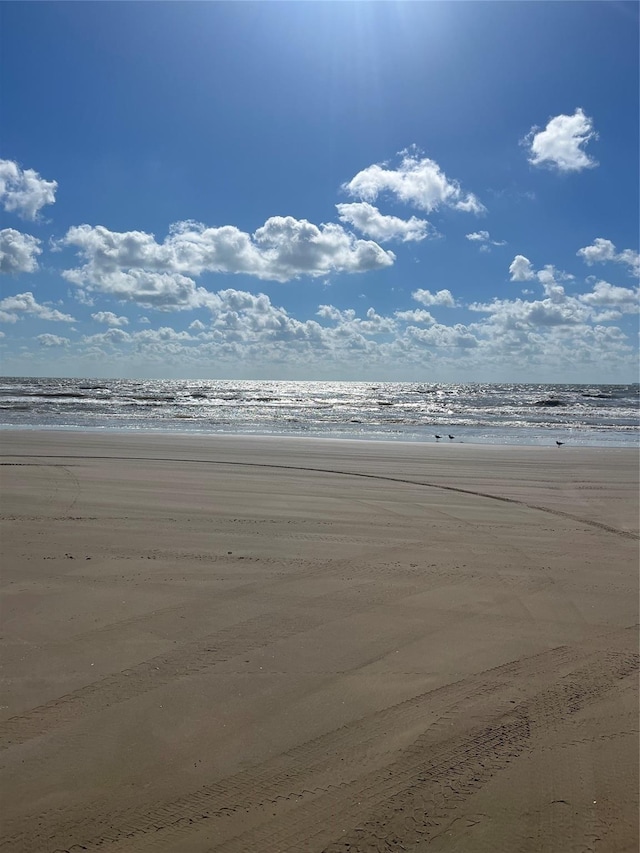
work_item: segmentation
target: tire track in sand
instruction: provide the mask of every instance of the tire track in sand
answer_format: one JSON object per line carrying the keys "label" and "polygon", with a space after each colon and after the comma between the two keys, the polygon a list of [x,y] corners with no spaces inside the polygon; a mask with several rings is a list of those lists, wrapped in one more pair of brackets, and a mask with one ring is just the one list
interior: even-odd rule
{"label": "tire track in sand", "polygon": [[337,592],[335,591],[309,599],[300,606],[301,613],[290,615],[279,612],[269,613],[233,625],[187,643],[178,648],[152,657],[126,669],[107,676],[6,720],[0,723],[0,751],[47,733],[59,726],[163,686],[177,679],[197,674],[231,658],[311,630],[369,609],[385,601],[400,599],[416,590],[405,587],[390,589],[382,595],[379,590],[370,595],[365,585]]}
{"label": "tire track in sand", "polygon": [[200,460],[163,457],[127,457],[92,455],[77,456],[66,454],[27,454],[23,456],[16,454],[10,454],[12,458],[98,460],[106,460],[171,463],[209,465],[320,473],[413,485],[479,497],[520,506],[569,520],[626,538],[640,540],[640,535],[634,532],[614,527],[605,523],[583,518],[574,514],[512,498],[481,491],[443,484],[379,474],[302,466],[295,466],[272,463],[263,463],[216,460]]}
{"label": "tire track in sand", "polygon": [[[462,714],[472,700],[506,691],[513,696],[514,680],[529,684],[531,679],[554,672],[557,676],[585,658],[585,650],[559,647],[522,660],[510,662],[456,683],[438,688],[358,720],[236,775],[204,787],[173,802],[165,802],[149,809],[130,809],[117,814],[105,812],[104,805],[82,811],[92,817],[74,821],[72,810],[40,816],[40,832],[20,833],[4,839],[14,853],[61,851],[69,848],[91,850],[180,850],[180,839],[204,827],[219,832],[226,853],[225,838],[236,822],[237,839],[229,839],[229,851],[300,850],[300,838],[311,839],[307,832],[324,831],[332,824],[332,813],[343,814],[348,800],[351,818],[356,821],[365,809],[403,791],[429,758],[433,778],[440,777],[457,762],[477,772],[477,760],[496,773],[504,758],[521,753],[520,745],[530,736],[532,708],[552,709],[551,718],[562,716],[564,687],[514,708],[510,713],[478,731],[450,741],[446,739],[454,709]],[[357,756],[392,731],[417,729],[421,733],[399,760],[370,772],[371,764],[354,761],[354,767],[335,766],[340,757]],[[620,668],[611,667],[609,657],[601,656],[594,661],[599,676],[587,691],[574,693],[574,705],[591,701],[618,678]],[[242,833],[247,815],[266,821],[248,835]],[[270,816],[274,802],[283,813],[274,822],[259,813],[267,807]],[[347,777],[335,786],[319,785],[322,780],[339,778],[337,770]],[[599,660],[606,660],[603,679]],[[282,846],[290,835],[293,846]]]}
{"label": "tire track in sand", "polygon": [[[573,713],[594,702],[638,669],[638,654],[604,653],[588,664],[487,725],[433,747],[426,732],[381,774],[375,772],[351,785],[345,785],[320,797],[293,813],[238,837],[229,843],[210,847],[211,853],[251,853],[267,850],[289,853],[299,850],[299,838],[315,841],[312,848],[327,853],[370,853],[427,848],[428,843],[466,800],[492,777],[529,749],[531,740],[560,724]],[[352,829],[340,831],[345,826]]]}

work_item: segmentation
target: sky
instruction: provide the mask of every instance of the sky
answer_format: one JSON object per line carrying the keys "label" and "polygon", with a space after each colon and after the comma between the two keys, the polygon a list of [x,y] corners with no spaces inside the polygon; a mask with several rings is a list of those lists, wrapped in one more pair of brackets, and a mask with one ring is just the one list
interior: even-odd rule
{"label": "sky", "polygon": [[5,375],[224,379],[316,379],[393,381],[626,383],[638,381],[639,4],[632,2],[265,2],[2,2],[0,8],[0,369]]}

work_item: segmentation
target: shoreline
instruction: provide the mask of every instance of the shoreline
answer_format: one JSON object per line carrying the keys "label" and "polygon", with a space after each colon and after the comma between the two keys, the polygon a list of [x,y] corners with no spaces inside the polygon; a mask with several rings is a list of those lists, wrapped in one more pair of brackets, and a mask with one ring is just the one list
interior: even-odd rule
{"label": "shoreline", "polygon": [[[107,427],[13,424],[0,424],[0,438],[7,433],[52,433],[100,435],[143,435],[176,437],[231,438],[301,440],[317,440],[419,445],[441,444],[448,446],[451,442],[446,440],[448,434],[444,432],[440,442],[432,435],[416,435],[411,438],[369,431],[367,435],[328,435],[310,431],[302,433],[245,431],[239,432],[198,429],[177,429],[158,427]],[[571,433],[568,429],[553,428],[534,430],[529,427],[522,428],[521,434],[525,436],[525,441],[498,441],[498,435],[513,437],[519,433],[518,429],[510,427],[496,427],[488,440],[478,440],[477,428],[454,427],[458,434],[455,441],[456,445],[465,444],[478,447],[552,447],[559,438],[564,445],[587,449],[623,449],[640,450],[640,436],[628,435],[623,431],[617,436],[613,430]],[[527,442],[526,437],[539,436],[540,440]]]}
{"label": "shoreline", "polygon": [[[396,836],[408,850],[420,838],[444,853],[451,831],[460,849],[570,849],[597,823],[606,850],[633,849],[637,841],[638,473],[636,449],[415,443],[296,437],[4,430],[0,432],[4,697],[0,717],[0,788],[5,814],[0,841],[19,853],[81,847],[122,853],[259,849],[275,853],[285,835],[312,853],[346,840],[355,847]],[[572,819],[558,823],[559,801],[570,803]],[[405,815],[423,815],[416,836]]]}
{"label": "shoreline", "polygon": [[222,432],[120,429],[95,428],[27,427],[0,426],[0,455],[13,455],[4,451],[4,442],[9,443],[29,437],[27,444],[32,440],[51,440],[65,443],[68,439],[77,438],[81,441],[105,440],[114,444],[149,441],[153,444],[204,445],[217,443],[222,447],[233,442],[273,445],[290,443],[301,446],[314,444],[342,446],[346,449],[371,446],[371,448],[398,448],[407,452],[434,448],[475,451],[504,451],[508,453],[528,452],[575,453],[589,454],[593,452],[619,453],[640,458],[640,448],[634,445],[586,445],[563,442],[562,447],[556,447],[555,440],[546,444],[502,444],[495,442],[484,443],[460,440],[448,441],[445,436],[440,441],[432,440],[427,441],[379,438],[375,437],[348,437],[307,434],[301,435],[266,433],[242,433]]}

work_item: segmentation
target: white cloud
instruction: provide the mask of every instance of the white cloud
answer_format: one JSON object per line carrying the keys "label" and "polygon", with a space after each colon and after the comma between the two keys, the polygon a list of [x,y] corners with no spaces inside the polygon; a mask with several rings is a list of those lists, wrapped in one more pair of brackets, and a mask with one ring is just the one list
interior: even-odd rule
{"label": "white cloud", "polygon": [[569,281],[576,279],[572,274],[559,270],[552,265],[548,264],[536,273],[536,276],[540,282],[544,285],[548,283],[556,283],[558,280]]}
{"label": "white cloud", "polygon": [[194,340],[193,336],[184,331],[178,332],[170,327],[163,326],[157,329],[147,329],[134,333],[131,337],[133,340],[143,342],[174,342],[178,341],[183,342]]}
{"label": "white cloud", "polygon": [[489,314],[491,324],[507,330],[513,330],[528,327],[564,326],[587,322],[590,313],[575,297],[567,297],[563,291],[548,299],[528,301],[520,299],[510,300],[503,300],[495,299],[489,303],[474,303],[468,306],[470,310]]}
{"label": "white cloud", "polygon": [[612,262],[625,264],[629,267],[632,274],[636,276],[640,275],[640,254],[636,251],[627,248],[618,253],[615,246],[612,241],[600,237],[595,239],[593,244],[578,250],[577,254],[589,265],[596,263]]}
{"label": "white cloud", "polygon": [[38,303],[31,292],[26,292],[0,300],[0,311],[4,316],[7,312],[14,318],[7,321],[10,322],[15,322],[15,315],[22,313],[29,314],[44,320],[60,322],[77,322],[70,315],[64,314],[57,310]]}
{"label": "white cloud", "polygon": [[440,290],[434,294],[425,289],[418,289],[412,293],[412,298],[416,301],[426,306],[437,305],[450,308],[455,307],[456,303],[450,291],[446,289]]}
{"label": "white cloud", "polygon": [[619,310],[629,313],[634,313],[638,311],[640,302],[639,301],[640,292],[638,288],[625,288],[613,285],[605,281],[598,281],[594,286],[590,293],[580,295],[578,298],[584,303],[588,305],[601,306],[614,306]]}
{"label": "white cloud", "polygon": [[83,343],[95,345],[106,345],[110,346],[128,343],[131,339],[131,335],[127,332],[119,328],[109,328],[107,331],[83,337]]}
{"label": "white cloud", "polygon": [[367,236],[382,242],[390,240],[399,240],[403,242],[420,241],[429,236],[431,227],[428,221],[419,219],[413,216],[408,220],[404,220],[398,217],[381,214],[378,208],[366,202],[358,202],[354,203],[336,204],[340,220],[350,224]]}
{"label": "white cloud", "polygon": [[26,273],[35,272],[38,268],[37,256],[41,254],[40,240],[30,235],[22,233],[14,229],[9,228],[0,230],[0,273],[7,274]]}
{"label": "white cloud", "polygon": [[579,249],[576,254],[581,257],[588,265],[592,265],[597,262],[615,261],[617,255],[615,246],[612,241],[602,238],[596,238],[592,245]]}
{"label": "white cloud", "polygon": [[66,271],[62,274],[70,281],[110,295],[122,301],[133,301],[144,307],[151,307],[160,310],[182,310],[205,306],[211,294],[203,288],[197,287],[191,278],[178,274],[150,272],[142,269],[132,269],[127,272],[117,271],[107,273],[85,267],[78,271]]}
{"label": "white cloud", "polygon": [[55,203],[55,193],[58,185],[56,181],[46,181],[35,171],[31,169],[22,170],[15,161],[0,159],[0,200],[6,212],[16,212],[21,218],[35,220],[41,207]]}
{"label": "white cloud", "polygon": [[479,346],[479,341],[471,332],[467,326],[460,324],[450,326],[435,324],[427,329],[420,329],[413,327],[407,328],[407,334],[412,338],[424,344],[438,348],[456,348],[471,349]]}
{"label": "white cloud", "polygon": [[[468,306],[469,310],[487,314],[489,318],[482,324],[486,331],[492,328],[516,345],[516,341],[524,348],[523,335],[529,336],[534,330],[539,333],[554,329],[591,328],[592,323],[612,322],[626,313],[632,313],[638,310],[638,294],[636,290],[616,287],[605,282],[597,282],[590,293],[569,296],[560,281],[573,281],[575,276],[556,269],[553,265],[547,265],[535,273],[526,257],[518,256],[512,265],[512,271],[529,279],[536,279],[542,286],[545,298],[537,300],[518,299],[512,300],[495,299],[487,303],[473,303]],[[543,345],[538,341],[536,349]]]}
{"label": "white cloud", "polygon": [[640,276],[640,253],[630,249],[626,249],[617,254],[615,261],[621,263],[628,265],[630,269],[630,273],[635,276]]}
{"label": "white cloud", "polygon": [[123,316],[117,316],[115,313],[107,311],[101,311],[91,315],[92,319],[99,323],[105,324],[111,327],[120,327],[128,324],[129,322],[127,317]]}
{"label": "white cloud", "polygon": [[395,312],[395,317],[403,322],[429,324],[435,323],[434,317],[427,311],[423,309],[412,309],[414,310],[398,311]]}
{"label": "white cloud", "polygon": [[527,281],[532,280],[536,277],[531,263],[524,255],[516,255],[509,268],[509,271],[511,275],[511,281]]}
{"label": "white cloud", "polygon": [[397,169],[386,168],[386,164],[374,164],[361,171],[348,182],[343,185],[343,189],[351,196],[371,203],[384,193],[390,193],[399,200],[422,210],[429,212],[444,206],[476,214],[484,212],[485,208],[475,195],[463,192],[458,181],[449,179],[436,162],[428,158],[420,157],[417,149],[413,148],[399,153],[402,159]]}
{"label": "white cloud", "polygon": [[334,306],[324,304],[326,305],[320,305],[316,313],[316,314],[324,319],[326,319],[338,322],[350,322],[356,317],[356,313],[354,309],[341,310]]}
{"label": "white cloud", "polygon": [[572,116],[562,114],[550,119],[544,131],[534,127],[522,142],[529,148],[529,162],[536,166],[549,166],[563,172],[579,171],[597,166],[597,161],[586,154],[583,148],[591,139],[598,138],[591,119],[585,115],[582,109],[578,108]]}
{"label": "white cloud", "polygon": [[301,275],[322,276],[334,272],[358,273],[383,268],[391,265],[395,259],[393,253],[384,250],[375,242],[355,239],[340,226],[332,223],[316,226],[305,220],[277,216],[271,218],[253,234],[260,258],[256,268],[242,269],[236,271],[255,274],[262,278],[286,281]]}
{"label": "white cloud", "polygon": [[[593,295],[569,296],[557,280],[564,276],[549,266],[544,268],[544,300],[500,300],[468,306],[479,318],[476,323],[447,325],[435,322],[429,312],[419,308],[385,317],[372,308],[360,315],[353,309],[326,305],[318,307],[317,320],[299,321],[282,308],[272,304],[268,296],[230,289],[210,294],[211,325],[196,321],[187,332],[166,327],[129,332],[117,327],[60,346],[86,363],[109,365],[110,370],[136,359],[163,375],[172,369],[195,376],[213,361],[232,373],[240,371],[242,376],[278,366],[299,378],[325,371],[345,377],[355,371],[373,378],[422,377],[427,365],[434,380],[453,381],[460,373],[502,380],[506,374],[523,377],[513,381],[548,381],[549,376],[557,376],[558,366],[574,371],[575,381],[594,381],[593,376],[633,375],[635,353],[625,332],[611,324],[620,314],[633,310],[631,289],[618,289],[604,283],[593,287]],[[427,300],[443,299],[443,295],[429,294]],[[46,340],[54,346],[55,337]]]}
{"label": "white cloud", "polygon": [[[573,275],[557,269],[552,265],[545,265],[540,271],[535,271],[530,261],[525,257],[521,255],[517,255],[514,259],[509,268],[511,275],[510,281],[530,281],[537,280],[543,287],[546,296],[553,297],[558,294],[564,295],[564,289],[557,281],[570,281],[575,279]],[[526,289],[522,291],[525,295],[533,292]]]}
{"label": "white cloud", "polygon": [[340,336],[344,337],[354,334],[361,336],[366,336],[395,332],[395,324],[392,318],[379,315],[372,307],[368,309],[364,318],[358,318],[354,309],[341,310],[331,305],[321,305],[316,313],[324,319],[331,320],[337,324],[337,331]]}
{"label": "white cloud", "polygon": [[284,282],[305,275],[317,277],[333,273],[358,273],[390,266],[395,259],[394,253],[383,250],[376,242],[357,239],[337,224],[316,225],[291,217],[272,217],[251,236],[232,226],[209,228],[195,222],[183,222],[173,225],[164,243],[157,243],[153,235],[143,232],[112,232],[102,226],[92,227],[84,225],[71,228],[60,243],[75,247],[86,262],[82,267],[65,271],[62,275],[77,285],[109,293],[121,299],[133,300],[142,305],[163,309],[192,308],[208,304],[209,292],[196,286],[192,278],[204,272],[243,273],[263,279]]}
{"label": "white cloud", "polygon": [[[68,295],[75,299],[75,300],[88,307],[93,307],[95,303],[95,299],[85,291],[79,288],[69,291]],[[63,275],[66,279],[66,276],[63,272]]]}
{"label": "white cloud", "polygon": [[480,243],[480,251],[489,251],[490,246],[500,247],[506,245],[506,241],[500,241],[492,240],[488,231],[482,229],[481,231],[473,232],[466,235],[466,239],[473,242]]}
{"label": "white cloud", "polygon": [[547,303],[563,304],[567,304],[571,301],[575,302],[574,297],[567,297],[564,287],[557,280],[572,280],[573,276],[557,269],[552,265],[545,265],[545,267],[536,273],[536,277],[542,286],[544,294],[547,298]]}
{"label": "white cloud", "polygon": [[59,336],[52,334],[47,333],[37,336],[36,338],[43,347],[67,347],[71,342],[69,338]]}
{"label": "white cloud", "polygon": [[592,322],[597,323],[611,322],[619,320],[623,316],[623,312],[615,309],[609,309],[598,312],[594,312],[591,317]]}

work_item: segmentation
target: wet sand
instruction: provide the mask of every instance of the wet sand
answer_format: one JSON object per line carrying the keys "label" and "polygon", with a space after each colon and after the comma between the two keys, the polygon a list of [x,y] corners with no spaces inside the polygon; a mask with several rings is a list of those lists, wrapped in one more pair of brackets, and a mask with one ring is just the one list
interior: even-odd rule
{"label": "wet sand", "polygon": [[638,847],[638,458],[635,450],[402,444],[298,439],[2,431],[2,694],[0,724],[2,825],[0,851],[39,853],[67,850],[271,853],[332,851],[635,851]]}

